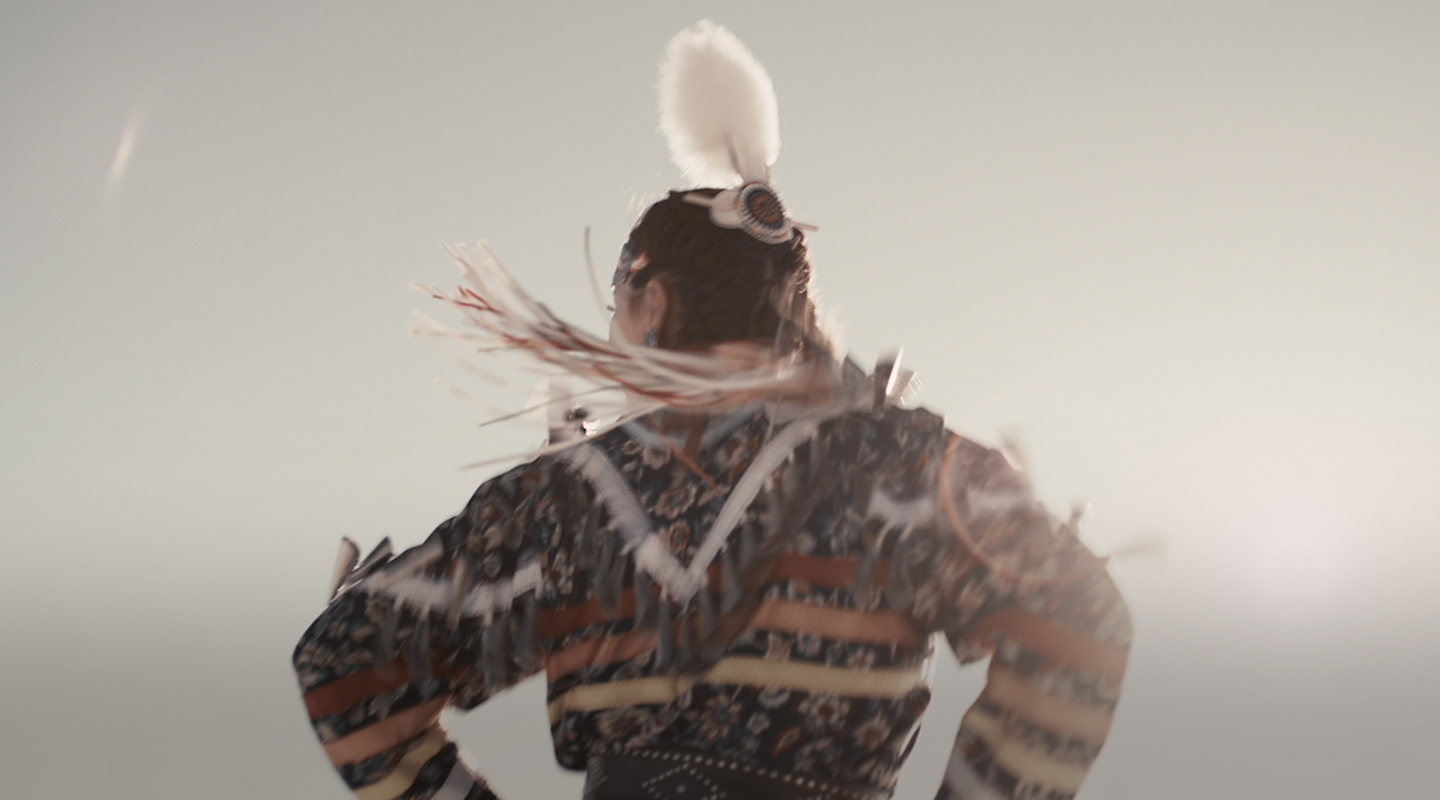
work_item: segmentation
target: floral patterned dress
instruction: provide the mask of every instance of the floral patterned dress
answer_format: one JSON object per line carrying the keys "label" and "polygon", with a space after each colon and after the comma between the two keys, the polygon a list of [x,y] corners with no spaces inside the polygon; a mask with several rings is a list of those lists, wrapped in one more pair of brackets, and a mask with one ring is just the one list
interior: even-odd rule
{"label": "floral patterned dress", "polygon": [[928,664],[937,632],[965,663],[992,655],[986,689],[964,718],[940,793],[945,798],[1063,798],[1073,796],[1104,740],[1118,696],[1130,635],[1128,614],[1101,561],[1034,501],[1023,477],[1000,454],[948,432],[934,414],[876,402],[811,408],[761,404],[699,420],[660,413],[527,463],[482,484],[461,513],[441,524],[425,543],[393,559],[362,565],[299,643],[294,658],[308,712],[328,757],[361,800],[491,798],[484,780],[461,760],[437,720],[444,707],[466,708],[543,671],[555,756],[563,768],[584,769],[591,757],[656,747],[694,751],[889,793],[929,703]]}

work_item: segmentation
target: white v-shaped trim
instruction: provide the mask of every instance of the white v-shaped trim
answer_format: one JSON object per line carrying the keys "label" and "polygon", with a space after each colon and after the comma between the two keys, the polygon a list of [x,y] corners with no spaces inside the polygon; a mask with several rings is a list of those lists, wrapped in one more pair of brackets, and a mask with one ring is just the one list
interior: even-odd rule
{"label": "white v-shaped trim", "polygon": [[656,579],[668,596],[683,604],[696,594],[706,583],[706,571],[768,478],[799,446],[817,433],[820,423],[830,415],[800,418],[780,430],[760,451],[734,487],[688,567],[684,566],[658,537],[651,522],[628,483],[609,459],[591,444],[581,444],[559,455],[593,484],[599,497],[616,520],[628,549],[633,551],[637,566]]}

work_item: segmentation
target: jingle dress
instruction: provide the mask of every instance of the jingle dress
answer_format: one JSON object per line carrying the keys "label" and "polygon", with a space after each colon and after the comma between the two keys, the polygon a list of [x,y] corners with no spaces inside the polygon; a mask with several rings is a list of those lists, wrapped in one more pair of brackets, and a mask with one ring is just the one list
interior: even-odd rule
{"label": "jingle dress", "polygon": [[1099,560],[1035,503],[1023,478],[1001,455],[947,431],[939,416],[878,402],[845,402],[820,408],[759,404],[714,418],[687,439],[666,434],[663,414],[639,420],[510,470],[482,484],[461,513],[441,524],[423,545],[353,577],[297,645],[294,661],[314,729],[344,781],[363,800],[478,800],[493,796],[483,779],[461,760],[437,720],[445,706],[467,709],[531,676],[544,671],[555,758],[565,768],[582,770],[597,756],[646,750],[705,754],[790,775],[809,775],[887,796],[892,790],[930,697],[927,685],[933,633],[941,633],[962,663],[992,655],[985,691],[964,717],[940,792],[942,798],[1063,798],[1073,795],[1106,737],[1125,665],[1130,632],[1127,610]]}

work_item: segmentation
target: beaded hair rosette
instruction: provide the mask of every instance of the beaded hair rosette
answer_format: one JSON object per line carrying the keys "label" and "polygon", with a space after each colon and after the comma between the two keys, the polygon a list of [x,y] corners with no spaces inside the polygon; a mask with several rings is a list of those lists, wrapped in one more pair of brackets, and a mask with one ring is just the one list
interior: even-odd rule
{"label": "beaded hair rosette", "polygon": [[742,230],[766,244],[781,244],[793,238],[795,228],[814,229],[790,219],[770,180],[770,170],[779,153],[778,106],[773,84],[763,67],[731,31],[707,19],[673,37],[666,49],[659,86],[660,124],[674,162],[695,184],[722,189],[713,198],[696,192],[686,195],[686,201],[711,208],[711,221],[719,227]]}

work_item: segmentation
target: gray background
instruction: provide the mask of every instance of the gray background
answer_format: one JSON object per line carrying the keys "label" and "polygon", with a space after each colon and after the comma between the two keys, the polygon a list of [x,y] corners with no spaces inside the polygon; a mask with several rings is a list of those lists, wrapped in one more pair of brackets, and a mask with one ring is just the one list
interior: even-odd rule
{"label": "gray background", "polygon": [[[654,126],[655,66],[667,37],[706,15],[734,28],[774,75],[784,145],[775,178],[796,218],[812,222],[818,289],[862,362],[899,345],[927,385],[921,400],[984,442],[1019,431],[1041,494],[1059,511],[1080,497],[1092,503],[1087,537],[1101,553],[1147,544],[1114,564],[1140,625],[1130,680],[1111,741],[1083,794],[1099,798],[1434,798],[1440,591],[1436,589],[1440,408],[1440,194],[1440,5],[1430,2],[1157,2],[389,4],[253,2],[239,4],[11,2],[0,8],[0,667],[0,792],[20,798],[346,797],[307,728],[287,663],[292,642],[318,610],[339,536],[416,544],[491,472],[458,467],[535,444],[533,427],[476,428],[482,415],[430,386],[455,370],[406,333],[411,310],[428,305],[406,282],[451,283],[456,274],[436,244],[488,237],[521,279],[565,317],[604,330],[584,277],[582,233],[590,225],[603,272],[642,206],[680,182]],[[578,778],[560,773],[548,755],[541,687],[532,683],[451,725],[505,797],[578,797]],[[932,793],[960,710],[979,687],[980,674],[945,663],[937,675],[937,706],[899,796],[923,800]]]}

